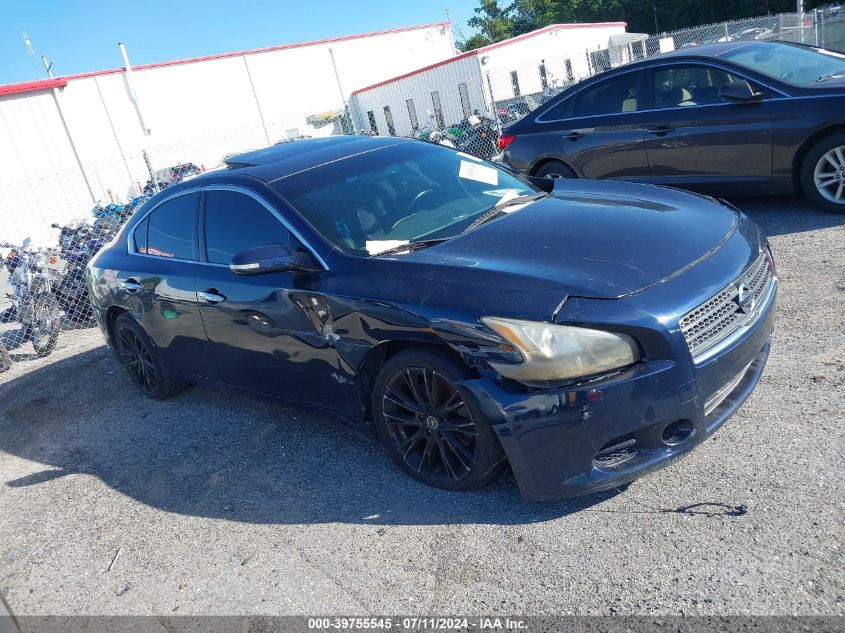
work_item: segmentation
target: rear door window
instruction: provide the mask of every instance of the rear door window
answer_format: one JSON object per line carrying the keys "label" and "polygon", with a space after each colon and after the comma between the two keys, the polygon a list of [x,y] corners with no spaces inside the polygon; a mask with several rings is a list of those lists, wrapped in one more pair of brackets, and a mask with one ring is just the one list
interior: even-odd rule
{"label": "rear door window", "polygon": [[290,245],[290,233],[284,224],[262,204],[250,196],[234,191],[211,191],[206,192],[205,207],[205,240],[207,261],[211,263],[229,264],[235,254],[257,247],[277,244]]}
{"label": "rear door window", "polygon": [[148,255],[177,259],[190,260],[197,260],[195,229],[199,198],[198,192],[175,197],[159,205],[149,216],[148,223],[146,251]]}
{"label": "rear door window", "polygon": [[548,110],[540,117],[540,121],[554,121],[574,117],[586,117],[637,111],[640,106],[638,91],[639,83],[639,72],[631,72],[623,75],[605,80],[584,89],[565,99]]}
{"label": "rear door window", "polygon": [[638,73],[631,73],[610,79],[585,89],[575,96],[573,107],[573,117],[585,117],[636,111],[639,105],[638,100]]}
{"label": "rear door window", "polygon": [[723,102],[718,95],[719,90],[722,86],[738,80],[739,78],[723,70],[709,66],[698,64],[694,65],[684,65],[654,70],[652,76],[652,86],[654,97],[654,108],[686,107],[700,105],[710,105]]}

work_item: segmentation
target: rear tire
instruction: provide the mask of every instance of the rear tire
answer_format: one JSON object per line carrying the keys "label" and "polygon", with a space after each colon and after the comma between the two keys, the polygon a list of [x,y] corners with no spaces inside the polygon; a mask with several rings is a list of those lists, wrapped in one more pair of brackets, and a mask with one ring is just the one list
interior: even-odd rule
{"label": "rear tire", "polygon": [[542,177],[555,179],[560,178],[574,179],[578,177],[573,170],[567,165],[561,161],[553,160],[541,165],[536,171],[534,175],[537,177]]}
{"label": "rear tire", "polygon": [[483,487],[498,479],[508,462],[492,428],[472,401],[455,383],[472,376],[469,369],[449,354],[439,350],[421,348],[403,351],[392,358],[384,365],[375,381],[372,397],[373,420],[376,433],[389,456],[401,470],[422,483],[447,490],[467,490]]}
{"label": "rear tire", "polygon": [[114,322],[114,342],[117,356],[133,383],[148,397],[155,400],[164,400],[184,390],[188,385],[175,379],[163,359],[161,353],[144,330],[130,314],[122,314]]}
{"label": "rear tire", "polygon": [[845,132],[839,132],[825,137],[810,148],[802,163],[800,173],[801,186],[804,194],[809,201],[820,209],[828,213],[845,214]]}

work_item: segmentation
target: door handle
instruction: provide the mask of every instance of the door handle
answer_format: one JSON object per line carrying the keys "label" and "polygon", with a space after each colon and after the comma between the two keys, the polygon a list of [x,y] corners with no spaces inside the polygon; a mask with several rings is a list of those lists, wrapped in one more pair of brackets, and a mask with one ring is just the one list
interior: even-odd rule
{"label": "door handle", "polygon": [[199,292],[199,296],[203,298],[207,303],[214,305],[218,304],[226,300],[226,297],[214,288],[209,288],[208,290]]}
{"label": "door handle", "polygon": [[567,140],[574,141],[579,139],[583,137],[584,135],[583,133],[577,132],[571,132],[571,133],[564,135],[563,138]]}
{"label": "door handle", "polygon": [[134,293],[142,289],[144,285],[133,278],[129,278],[122,281],[121,285],[123,289],[130,293]]}
{"label": "door handle", "polygon": [[665,125],[661,125],[645,130],[649,133],[661,136],[665,135],[673,131],[674,129],[673,127]]}

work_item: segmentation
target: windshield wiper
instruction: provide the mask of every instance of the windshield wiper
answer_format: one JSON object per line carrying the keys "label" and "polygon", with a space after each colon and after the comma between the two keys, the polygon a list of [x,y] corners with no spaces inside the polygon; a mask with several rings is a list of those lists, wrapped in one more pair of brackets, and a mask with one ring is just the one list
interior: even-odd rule
{"label": "windshield wiper", "polygon": [[491,209],[480,216],[468,226],[464,229],[463,233],[471,230],[503,213],[505,209],[511,206],[526,204],[543,198],[551,195],[546,192],[539,192],[539,193],[514,197],[500,201]]}
{"label": "windshield wiper", "polygon": [[377,257],[384,255],[394,254],[406,252],[411,252],[425,248],[451,239],[451,237],[436,238],[411,242],[393,247],[370,256]]}
{"label": "windshield wiper", "polygon": [[821,76],[817,79],[815,83],[821,83],[828,80],[833,79],[845,77],[845,71],[835,71],[837,72],[832,72]]}

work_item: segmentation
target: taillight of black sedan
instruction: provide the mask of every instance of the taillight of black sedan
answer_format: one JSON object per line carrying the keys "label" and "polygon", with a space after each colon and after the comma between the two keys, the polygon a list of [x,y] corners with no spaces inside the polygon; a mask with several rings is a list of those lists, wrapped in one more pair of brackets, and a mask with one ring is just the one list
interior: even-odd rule
{"label": "taillight of black sedan", "polygon": [[156,195],[138,211],[113,244],[101,251],[90,265],[90,292],[105,336],[134,383],[150,398],[167,398],[193,382],[245,390],[314,408],[373,432],[400,470],[425,483],[454,491],[484,486],[509,468],[526,498],[549,499],[588,493],[630,481],[686,453],[719,428],[750,394],[763,370],[769,347],[778,278],[765,239],[755,224],[735,210],[699,196],[639,185],[521,178],[468,155],[418,140],[336,136],[279,146],[231,158],[228,169],[199,176]]}

